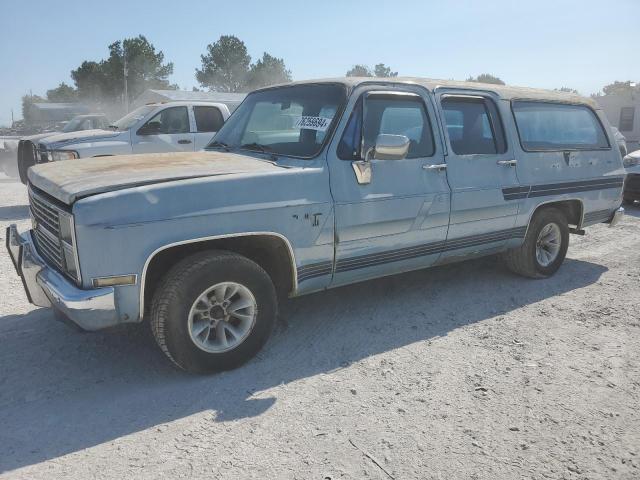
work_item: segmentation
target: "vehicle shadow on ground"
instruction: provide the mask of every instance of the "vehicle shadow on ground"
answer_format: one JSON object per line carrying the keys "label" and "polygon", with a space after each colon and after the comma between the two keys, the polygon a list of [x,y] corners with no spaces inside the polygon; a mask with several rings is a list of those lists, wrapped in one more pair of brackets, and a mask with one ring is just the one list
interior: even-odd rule
{"label": "vehicle shadow on ground", "polygon": [[28,219],[29,217],[29,209],[28,205],[16,205],[12,206],[0,206],[0,221],[14,221]]}
{"label": "vehicle shadow on ground", "polygon": [[[287,301],[282,308],[282,319],[271,340],[257,357],[237,370],[210,376],[189,375],[173,369],[156,347],[144,325],[97,333],[79,333],[54,321],[49,309],[37,309],[25,315],[0,318],[0,426],[0,471],[6,471],[52,459],[201,412],[212,411],[210,429],[223,428],[216,423],[257,416],[266,411],[277,401],[269,389],[345,367],[370,356],[445,335],[457,328],[495,317],[542,300],[594,284],[607,269],[594,263],[568,259],[555,277],[544,280],[528,280],[508,273],[492,258],[488,258],[380,279]],[[462,298],[472,308],[460,309]]]}

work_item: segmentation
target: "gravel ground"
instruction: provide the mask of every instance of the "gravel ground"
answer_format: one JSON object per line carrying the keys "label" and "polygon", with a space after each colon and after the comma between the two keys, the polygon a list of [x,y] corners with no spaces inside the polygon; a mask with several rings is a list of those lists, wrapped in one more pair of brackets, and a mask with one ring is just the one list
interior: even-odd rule
{"label": "gravel ground", "polygon": [[[615,230],[596,225],[583,237],[572,236],[568,259],[552,279],[533,281],[511,275],[492,258],[391,277],[288,301],[274,336],[257,358],[238,370],[207,377],[191,376],[175,371],[156,348],[145,325],[97,333],[81,334],[55,321],[50,311],[30,307],[5,252],[1,253],[0,322],[0,479],[82,478],[393,479],[640,479],[640,317],[639,312],[640,208],[630,209],[623,225]],[[12,223],[29,224],[25,187],[0,175],[0,224]]]}

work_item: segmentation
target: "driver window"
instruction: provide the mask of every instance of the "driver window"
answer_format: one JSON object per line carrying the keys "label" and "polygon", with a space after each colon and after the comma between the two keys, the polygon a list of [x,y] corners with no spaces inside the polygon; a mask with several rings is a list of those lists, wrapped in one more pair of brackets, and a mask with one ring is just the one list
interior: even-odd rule
{"label": "driver window", "polygon": [[159,134],[176,134],[189,133],[190,129],[187,107],[171,107],[163,110],[154,116],[144,125],[143,129],[152,133]]}
{"label": "driver window", "polygon": [[[357,102],[338,146],[338,157],[345,160],[359,160],[362,156],[360,144],[364,144],[364,151],[373,146],[379,134],[386,134],[403,135],[409,138],[410,144],[407,158],[418,158],[429,157],[434,154],[435,149],[430,122],[422,100],[420,97],[377,94],[366,98],[366,115],[362,120],[362,98]],[[364,124],[364,130],[361,125]]]}

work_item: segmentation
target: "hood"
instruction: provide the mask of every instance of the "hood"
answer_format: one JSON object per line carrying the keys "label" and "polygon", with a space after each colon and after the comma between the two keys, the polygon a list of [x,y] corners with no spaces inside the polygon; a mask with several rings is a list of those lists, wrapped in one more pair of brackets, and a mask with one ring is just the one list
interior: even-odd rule
{"label": "hood", "polygon": [[200,151],[157,154],[145,154],[90,158],[39,164],[29,169],[28,177],[31,184],[66,204],[72,204],[76,199],[92,195],[137,186],[182,179],[233,174],[248,174],[277,171],[284,168],[256,158],[230,153]]}
{"label": "hood", "polygon": [[98,129],[94,129],[92,130],[86,130],[64,133],[62,133],[48,137],[41,142],[42,143],[48,146],[55,146],[56,148],[63,147],[69,144],[93,141],[111,138],[120,135],[121,131]]}
{"label": "hood", "polygon": [[38,142],[38,141],[47,137],[54,136],[62,134],[62,132],[56,131],[52,132],[49,132],[32,135],[20,138],[21,141],[30,141],[34,143]]}

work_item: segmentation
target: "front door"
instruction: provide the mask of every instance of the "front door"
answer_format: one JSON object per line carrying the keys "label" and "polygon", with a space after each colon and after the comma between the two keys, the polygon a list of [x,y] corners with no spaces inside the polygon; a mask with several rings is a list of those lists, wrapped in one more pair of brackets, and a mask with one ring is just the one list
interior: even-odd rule
{"label": "front door", "polygon": [[194,133],[191,133],[188,110],[187,106],[177,106],[163,109],[146,122],[143,126],[133,133],[132,144],[132,149],[133,153],[155,153],[185,151],[194,151]]}
{"label": "front door", "polygon": [[[449,213],[449,188],[447,184],[442,145],[436,127],[435,114],[431,98],[423,88],[406,86],[398,87],[364,86],[354,92],[330,148],[328,161],[331,175],[331,189],[335,203],[336,235],[336,259],[333,285],[344,284],[364,279],[428,266],[437,260],[446,237]],[[371,181],[367,184],[358,184],[352,163],[363,158],[379,134],[403,135],[409,138],[410,146],[406,158],[399,160],[371,160]]]}
{"label": "front door", "polygon": [[502,249],[508,240],[524,236],[525,228],[515,228],[515,222],[518,211],[518,202],[511,197],[518,194],[519,183],[516,174],[516,162],[512,147],[507,140],[502,115],[508,113],[508,103],[500,104],[501,100],[491,93],[466,92],[458,90],[437,89],[436,96],[445,126],[447,142],[447,174],[451,192],[451,214],[446,246],[441,261]]}

